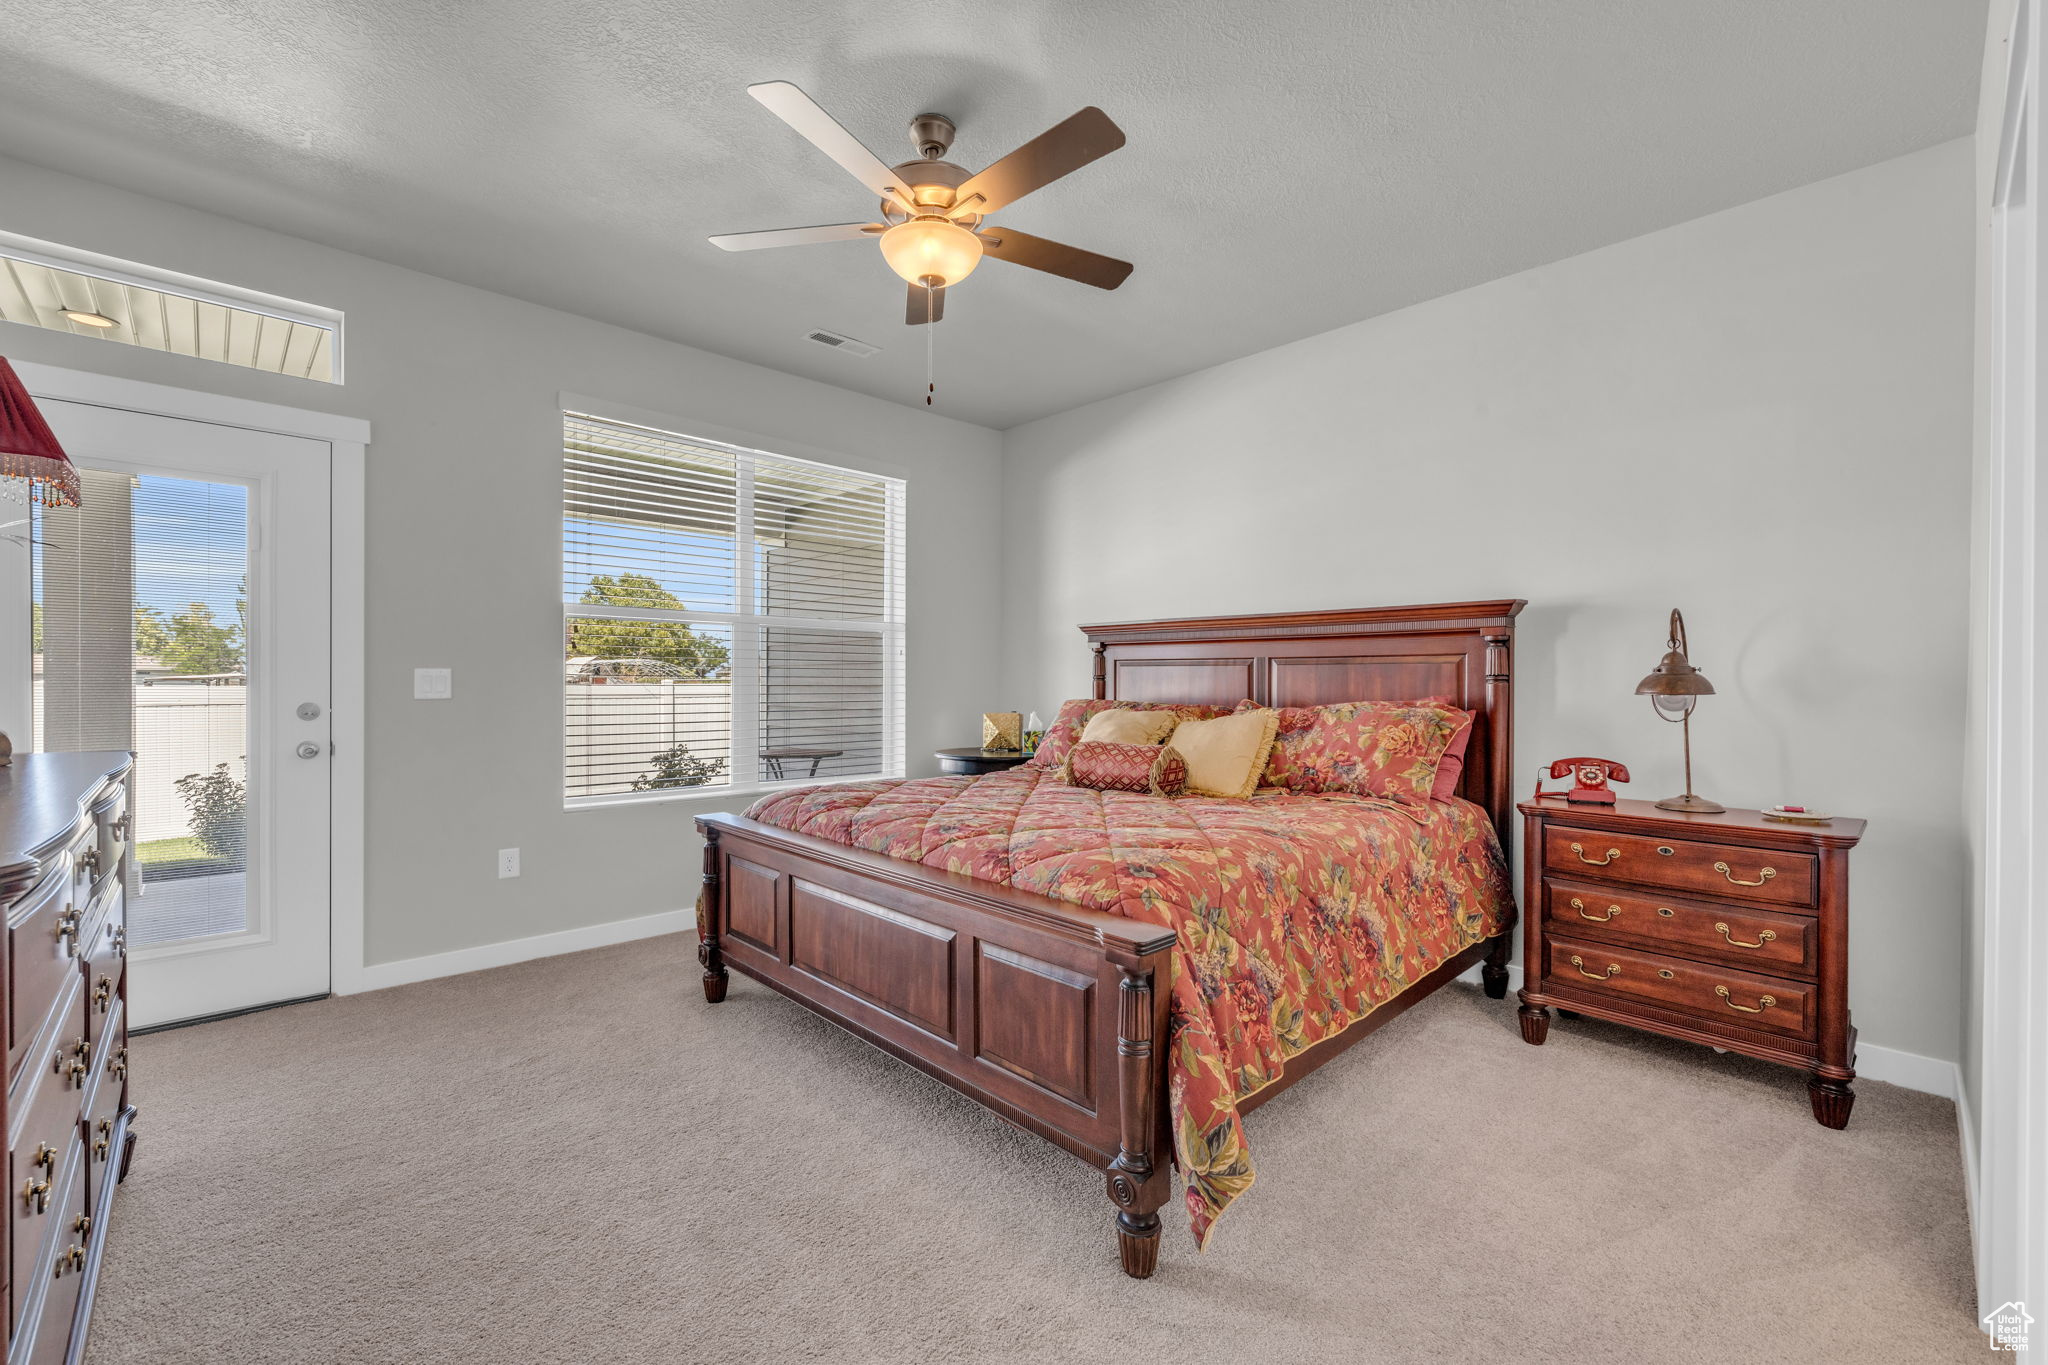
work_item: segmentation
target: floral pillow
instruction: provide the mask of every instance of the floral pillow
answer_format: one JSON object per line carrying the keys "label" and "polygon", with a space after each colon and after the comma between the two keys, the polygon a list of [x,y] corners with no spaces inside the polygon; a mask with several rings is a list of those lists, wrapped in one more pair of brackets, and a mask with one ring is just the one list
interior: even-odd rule
{"label": "floral pillow", "polygon": [[1095,715],[1113,708],[1175,711],[1183,719],[1208,719],[1230,714],[1231,707],[1193,704],[1132,702],[1106,699],[1073,699],[1065,702],[1033,755],[1023,766],[1029,768],[1058,768],[1078,741],[1082,730]]}
{"label": "floral pillow", "polygon": [[1073,746],[1058,772],[1071,785],[1098,790],[1146,793],[1172,798],[1187,794],[1188,767],[1180,753],[1169,745],[1084,741]]}
{"label": "floral pillow", "polygon": [[[1469,732],[1470,716],[1451,707],[1419,703],[1364,701],[1313,707],[1279,708],[1279,727],[1264,778],[1266,784],[1303,792],[1347,792],[1424,801],[1433,798],[1440,762],[1462,726]],[[1257,703],[1246,701],[1238,709],[1257,709]]]}

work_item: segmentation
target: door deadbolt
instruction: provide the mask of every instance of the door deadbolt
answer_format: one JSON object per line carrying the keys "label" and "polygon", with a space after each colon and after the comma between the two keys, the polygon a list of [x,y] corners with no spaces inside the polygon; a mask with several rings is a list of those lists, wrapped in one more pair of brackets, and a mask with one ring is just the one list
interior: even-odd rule
{"label": "door deadbolt", "polygon": [[297,755],[303,759],[312,759],[320,756],[322,750],[319,744],[309,741],[305,741],[297,745],[296,750]]}
{"label": "door deadbolt", "polygon": [[296,714],[299,719],[306,721],[316,720],[322,713],[322,707],[316,702],[308,701],[300,704],[296,709]]}

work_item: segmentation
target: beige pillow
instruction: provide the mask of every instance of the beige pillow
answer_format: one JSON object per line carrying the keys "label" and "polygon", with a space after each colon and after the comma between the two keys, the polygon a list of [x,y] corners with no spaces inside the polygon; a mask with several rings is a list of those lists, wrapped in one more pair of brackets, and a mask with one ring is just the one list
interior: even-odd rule
{"label": "beige pillow", "polygon": [[1156,745],[1164,743],[1181,722],[1180,716],[1172,710],[1140,710],[1132,708],[1113,708],[1101,712],[1091,718],[1081,732],[1078,742]]}
{"label": "beige pillow", "polygon": [[1183,757],[1188,768],[1187,784],[1190,794],[1234,798],[1248,797],[1258,786],[1272,748],[1279,720],[1277,711],[1261,708],[1211,720],[1183,721],[1172,733],[1173,746]]}

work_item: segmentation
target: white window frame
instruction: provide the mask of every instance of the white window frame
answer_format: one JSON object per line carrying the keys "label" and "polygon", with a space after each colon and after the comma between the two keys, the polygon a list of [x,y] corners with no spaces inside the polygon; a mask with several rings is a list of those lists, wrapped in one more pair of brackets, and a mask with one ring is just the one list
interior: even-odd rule
{"label": "white window frame", "polygon": [[[834,783],[900,777],[905,774],[907,481],[901,470],[835,460],[826,452],[797,453],[786,443],[772,450],[765,441],[708,424],[688,422],[611,402],[563,393],[556,417],[559,424],[572,415],[648,428],[702,448],[725,452],[736,459],[735,601],[753,601],[753,555],[739,553],[739,546],[752,543],[754,459],[812,466],[836,475],[853,474],[885,481],[889,525],[897,530],[884,555],[884,616],[877,619],[628,607],[562,601],[560,640],[574,619],[649,620],[729,629],[731,681],[729,781],[724,784],[583,796],[567,794],[568,706],[561,709],[562,805],[569,811],[682,801],[726,803],[821,780],[802,775],[769,780],[761,775],[758,635],[766,627],[882,637],[884,712],[881,739],[882,769],[871,773],[832,775]],[[567,563],[566,535],[560,559]]]}

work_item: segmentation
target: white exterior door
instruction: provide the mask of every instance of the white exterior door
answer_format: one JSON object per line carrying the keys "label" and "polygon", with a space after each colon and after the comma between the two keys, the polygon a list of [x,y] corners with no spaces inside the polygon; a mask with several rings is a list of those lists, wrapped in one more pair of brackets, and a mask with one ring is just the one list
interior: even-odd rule
{"label": "white exterior door", "polygon": [[45,400],[38,404],[85,483],[81,509],[34,510],[32,548],[13,555],[9,589],[31,598],[33,745],[37,749],[129,749],[136,753],[131,832],[137,854],[129,901],[130,1015],[138,1028],[322,994],[329,990],[330,734],[330,448],[326,442],[82,403]]}

